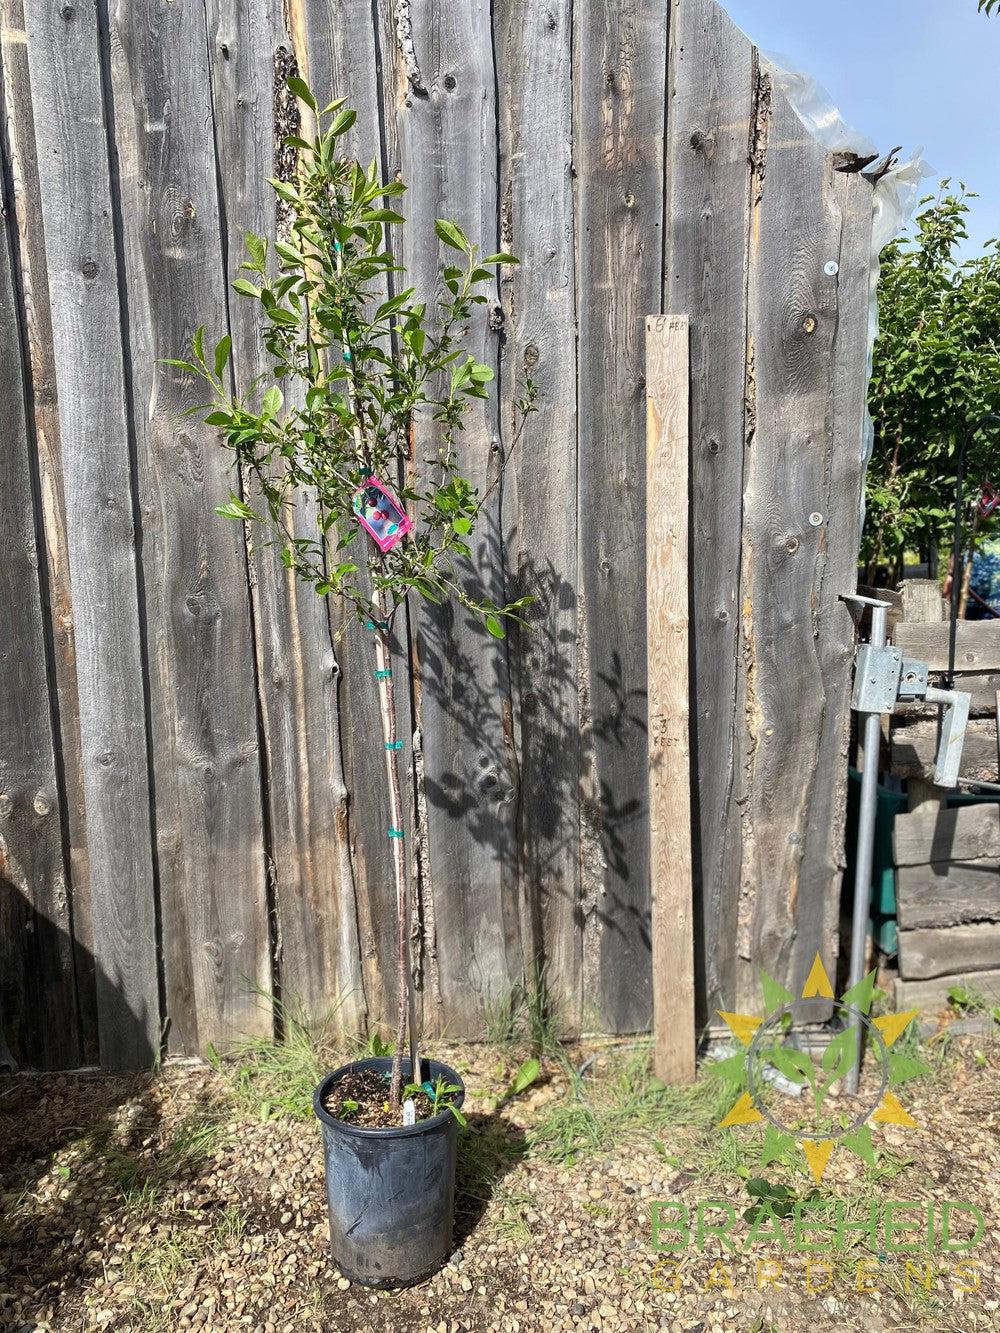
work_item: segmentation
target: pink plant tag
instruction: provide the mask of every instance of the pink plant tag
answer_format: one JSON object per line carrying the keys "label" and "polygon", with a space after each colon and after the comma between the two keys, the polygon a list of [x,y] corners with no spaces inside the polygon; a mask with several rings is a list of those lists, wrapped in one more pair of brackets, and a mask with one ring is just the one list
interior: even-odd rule
{"label": "pink plant tag", "polygon": [[396,499],[375,476],[370,476],[355,493],[353,506],[356,518],[382,552],[390,551],[413,527],[413,523]]}

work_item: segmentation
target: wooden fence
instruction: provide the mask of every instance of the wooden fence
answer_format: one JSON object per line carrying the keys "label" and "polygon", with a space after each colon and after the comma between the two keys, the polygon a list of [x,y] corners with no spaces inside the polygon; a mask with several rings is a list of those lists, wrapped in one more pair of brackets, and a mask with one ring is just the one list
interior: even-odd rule
{"label": "wooden fence", "polygon": [[642,1030],[650,1020],[646,708],[643,316],[663,310],[691,317],[691,690],[699,1014],[755,1002],[757,966],[798,985],[817,949],[831,967],[836,950],[851,623],[837,596],[852,588],[857,548],[871,215],[869,182],[841,171],[802,127],[750,44],[711,0],[160,0],[1,0],[5,236],[0,261],[0,404],[7,431],[0,478],[0,653],[4,662],[0,783],[0,1025],[17,1060],[48,1067],[146,1065],[158,1048],[191,1053],[273,1025],[255,989],[298,998],[313,1013],[337,1003],[343,1024],[377,1023],[392,1005],[392,891],[368,643],[341,628],[342,609],[294,586],[272,557],[212,513],[232,483],[210,431],[179,415],[195,390],[155,359],[181,353],[198,322],[231,335],[240,383],[262,365],[260,336],[243,304],[227,298],[246,230],[273,231],[273,197],[263,178],[295,169],[280,141],[300,123],[284,81],[293,70],[358,108],[352,148],[409,183],[402,257],[418,290],[432,293],[439,256],[432,219],[453,216],[486,250],[511,249],[523,260],[495,292],[470,348],[497,370],[497,393],[465,434],[461,463],[481,485],[509,425],[524,370],[540,384],[540,407],[493,511],[481,566],[489,588],[537,594],[533,630],[502,645],[482,637],[461,613],[417,614],[402,645],[422,671],[404,720],[425,785],[409,831],[419,883],[419,960],[427,1028],[477,1035],[486,1009],[543,959],[568,1026]]}

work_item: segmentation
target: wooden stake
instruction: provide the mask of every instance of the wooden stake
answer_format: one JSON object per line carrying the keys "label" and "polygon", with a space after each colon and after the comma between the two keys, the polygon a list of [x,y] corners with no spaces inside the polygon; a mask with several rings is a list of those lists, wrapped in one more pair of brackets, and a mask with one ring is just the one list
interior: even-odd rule
{"label": "wooden stake", "polygon": [[695,1075],[694,989],[688,653],[689,648],[688,512],[689,500],[689,332],[687,316],[652,316],[646,320],[647,441],[647,617],[649,786],[654,1055],[655,1074],[668,1083],[689,1082]]}

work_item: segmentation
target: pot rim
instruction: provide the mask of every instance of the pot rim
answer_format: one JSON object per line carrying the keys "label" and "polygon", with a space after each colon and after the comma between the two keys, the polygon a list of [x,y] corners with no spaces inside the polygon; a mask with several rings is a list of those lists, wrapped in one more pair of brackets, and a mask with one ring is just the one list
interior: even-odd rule
{"label": "pot rim", "polygon": [[[323,1099],[332,1087],[348,1073],[366,1069],[391,1070],[392,1057],[367,1057],[349,1062],[326,1075],[317,1086],[313,1095],[313,1110],[322,1124],[336,1131],[361,1138],[396,1138],[426,1133],[448,1121],[459,1124],[449,1108],[430,1118],[416,1121],[413,1126],[394,1126],[380,1127],[353,1125],[331,1115],[323,1105]],[[421,1059],[421,1064],[429,1064],[444,1072],[448,1080],[457,1084],[460,1089],[451,1102],[460,1110],[464,1102],[465,1085],[459,1074],[441,1061]],[[404,1075],[408,1070],[409,1059],[403,1058]]]}

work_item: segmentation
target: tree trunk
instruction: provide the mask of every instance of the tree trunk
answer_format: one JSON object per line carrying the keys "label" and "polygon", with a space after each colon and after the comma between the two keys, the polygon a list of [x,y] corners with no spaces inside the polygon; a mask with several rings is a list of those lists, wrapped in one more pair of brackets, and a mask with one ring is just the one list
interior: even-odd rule
{"label": "tree trunk", "polygon": [[396,1108],[402,1103],[402,1055],[409,1026],[410,1081],[420,1082],[415,1000],[410,959],[409,936],[410,907],[407,862],[403,835],[404,829],[403,807],[398,759],[397,719],[391,670],[392,655],[388,625],[389,610],[385,594],[378,594],[374,604],[376,665],[390,807],[391,826],[387,831],[392,842],[397,914],[397,1019],[389,1102]]}

